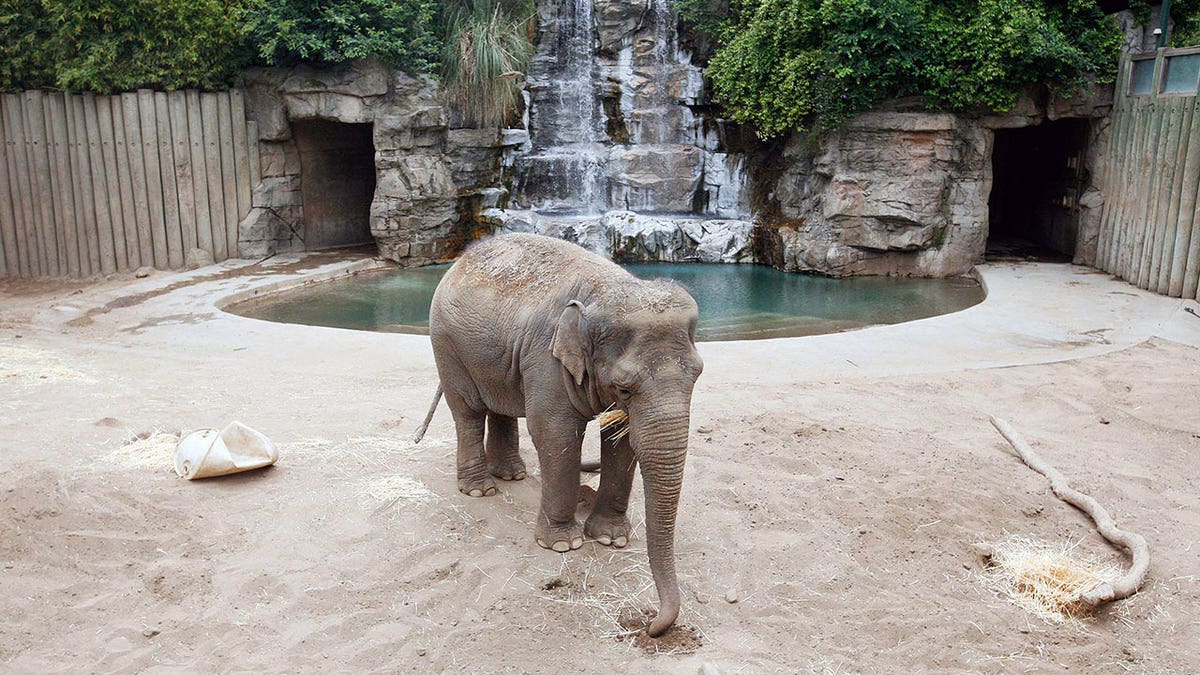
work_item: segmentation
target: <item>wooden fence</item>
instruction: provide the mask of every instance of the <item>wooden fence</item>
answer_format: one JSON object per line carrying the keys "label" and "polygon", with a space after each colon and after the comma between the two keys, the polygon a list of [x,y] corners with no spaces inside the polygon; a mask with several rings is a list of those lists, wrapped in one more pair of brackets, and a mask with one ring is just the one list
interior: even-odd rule
{"label": "wooden fence", "polygon": [[90,276],[151,266],[161,269],[184,267],[187,251],[197,248],[210,252],[216,261],[237,256],[237,226],[251,207],[251,191],[260,176],[255,123],[246,123],[242,91],[217,92],[178,91],[167,93],[142,90],[111,96],[35,91],[0,96],[0,276]]}
{"label": "wooden fence", "polygon": [[1114,105],[1109,151],[1099,170],[1106,201],[1102,212],[1096,266],[1145,289],[1175,297],[1198,298],[1200,271],[1200,103],[1194,83],[1189,93],[1173,80],[1164,87],[1167,62],[1173,57],[1189,57],[1200,52],[1198,48],[1160,51],[1156,54],[1122,58]]}

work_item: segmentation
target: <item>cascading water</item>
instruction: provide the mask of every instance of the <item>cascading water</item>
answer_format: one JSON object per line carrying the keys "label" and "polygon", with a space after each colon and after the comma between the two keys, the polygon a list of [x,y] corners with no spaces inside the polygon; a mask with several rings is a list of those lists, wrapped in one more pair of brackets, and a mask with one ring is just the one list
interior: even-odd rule
{"label": "cascading water", "polygon": [[[703,72],[679,45],[676,16],[667,0],[538,0],[539,30],[537,47],[528,76],[528,147],[513,159],[513,188],[508,211],[496,216],[503,228],[537,231],[575,240],[594,249],[619,247],[621,234],[611,230],[618,221],[625,232],[639,228],[635,214],[653,214],[658,232],[669,222],[679,223],[679,241],[693,241],[683,234],[712,230],[694,226],[705,219],[745,219],[750,216],[743,189],[747,179],[742,156],[730,152],[721,132],[723,123],[703,111]],[[626,214],[617,219],[602,216],[617,211]]]}
{"label": "cascading water", "polygon": [[580,213],[600,213],[606,206],[606,178],[604,168],[607,151],[600,107],[598,71],[595,53],[592,0],[574,0],[570,2],[541,2],[538,7],[543,32],[529,74],[531,151],[517,159],[514,170],[519,198],[524,205],[545,212]]}

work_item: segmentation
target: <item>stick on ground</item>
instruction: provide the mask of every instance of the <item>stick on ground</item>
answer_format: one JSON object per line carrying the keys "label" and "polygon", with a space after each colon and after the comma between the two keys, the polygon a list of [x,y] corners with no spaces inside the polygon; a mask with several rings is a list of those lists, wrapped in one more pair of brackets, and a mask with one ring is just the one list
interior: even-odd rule
{"label": "stick on ground", "polygon": [[1141,587],[1149,566],[1150,556],[1147,543],[1143,537],[1135,533],[1118,528],[1109,514],[1095,499],[1070,487],[1066,478],[1058,471],[1043,460],[1006,421],[991,415],[990,422],[1012,446],[1026,465],[1050,479],[1052,490],[1057,497],[1083,511],[1094,521],[1100,534],[1111,543],[1128,551],[1132,558],[1131,567],[1121,578],[1110,584],[1104,583],[1084,594],[1082,601],[1087,605],[1093,607],[1108,601],[1126,598],[1134,593]]}

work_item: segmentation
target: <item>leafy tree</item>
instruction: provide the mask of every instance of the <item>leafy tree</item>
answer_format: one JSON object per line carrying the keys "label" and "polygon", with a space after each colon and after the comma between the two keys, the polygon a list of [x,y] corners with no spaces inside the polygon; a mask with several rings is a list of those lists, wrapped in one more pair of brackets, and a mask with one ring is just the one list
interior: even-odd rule
{"label": "leafy tree", "polygon": [[1113,23],[1090,0],[880,0],[735,0],[724,17],[704,14],[705,0],[676,0],[684,3],[684,15],[698,16],[717,36],[720,46],[710,60],[709,72],[717,99],[736,120],[753,123],[762,137],[776,136],[791,130],[833,130],[847,117],[892,96],[920,95],[935,109],[1007,111],[1031,87],[1046,86],[1057,92],[1072,92],[1094,77],[1112,81],[1121,37]]}
{"label": "leafy tree", "polygon": [[0,91],[10,91],[51,85],[54,80],[53,60],[46,46],[52,34],[51,28],[41,3],[27,0],[0,0]]}
{"label": "leafy tree", "polygon": [[[46,48],[37,55],[42,71],[54,71],[54,82],[64,89],[93,91],[101,93],[145,87],[176,89],[186,87],[223,88],[250,58],[244,42],[245,0],[36,0],[44,10],[43,20],[29,25],[29,29],[47,36]],[[41,83],[35,78],[14,84],[29,86]]]}
{"label": "leafy tree", "polygon": [[413,72],[427,72],[437,68],[440,44],[436,26],[439,0],[259,0],[249,14],[249,33],[260,59],[268,65],[288,65],[302,61],[336,63],[369,56],[376,56],[391,64]]}

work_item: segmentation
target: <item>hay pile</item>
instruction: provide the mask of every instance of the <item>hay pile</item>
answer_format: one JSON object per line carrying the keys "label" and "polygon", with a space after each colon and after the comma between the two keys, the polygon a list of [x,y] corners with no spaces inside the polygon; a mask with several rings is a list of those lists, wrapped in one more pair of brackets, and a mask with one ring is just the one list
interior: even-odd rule
{"label": "hay pile", "polygon": [[157,469],[165,471],[173,471],[174,453],[181,437],[178,433],[156,430],[138,435],[126,441],[116,450],[108,455],[107,461],[130,467]]}
{"label": "hay pile", "polygon": [[1083,557],[1076,552],[1077,544],[1053,544],[1018,535],[1013,535],[997,543],[981,546],[988,554],[987,566],[980,576],[985,587],[1049,623],[1061,623],[1086,616],[1094,606],[1083,600],[1087,594],[1104,584],[1112,584],[1122,576],[1123,571],[1118,565],[1102,563]]}
{"label": "hay pile", "polygon": [[7,381],[27,383],[40,383],[61,380],[74,380],[89,382],[94,381],[79,371],[65,365],[56,354],[42,350],[8,345],[0,345],[0,381]]}

